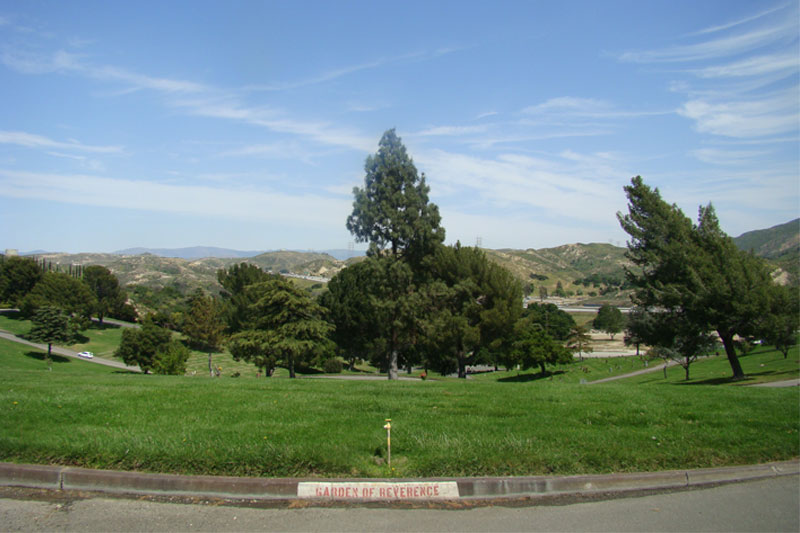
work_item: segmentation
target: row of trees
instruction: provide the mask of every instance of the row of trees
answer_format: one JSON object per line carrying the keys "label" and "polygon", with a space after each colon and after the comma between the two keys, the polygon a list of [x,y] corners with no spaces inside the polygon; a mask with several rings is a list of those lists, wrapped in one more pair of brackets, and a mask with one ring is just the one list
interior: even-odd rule
{"label": "row of trees", "polygon": [[56,307],[73,316],[87,320],[96,315],[101,325],[104,318],[111,315],[125,319],[136,319],[136,312],[127,302],[127,295],[121,288],[117,279],[106,267],[95,265],[81,268],[79,277],[69,273],[50,270],[45,272],[35,260],[27,257],[12,256],[0,258],[0,302],[8,306],[19,308],[24,317],[32,317],[39,308],[46,306]]}
{"label": "row of trees", "polygon": [[51,369],[52,344],[67,344],[77,341],[80,331],[88,327],[93,316],[97,316],[101,325],[106,316],[112,313],[121,316],[135,315],[135,311],[126,303],[127,297],[120,287],[117,278],[104,266],[91,266],[72,270],[68,273],[44,268],[33,259],[15,256],[0,258],[0,302],[11,307],[18,307],[23,315],[32,320],[32,327],[27,338],[48,344],[47,361]]}
{"label": "row of trees", "polygon": [[[366,159],[364,188],[355,188],[353,211],[346,224],[358,241],[370,243],[366,259],[337,273],[318,302],[291,282],[245,263],[218,271],[218,280],[224,289],[219,300],[199,292],[192,295],[184,313],[183,331],[194,346],[208,352],[209,372],[214,375],[213,354],[226,346],[236,360],[252,362],[268,376],[278,364],[286,367],[294,378],[297,366],[320,365],[340,355],[353,367],[358,361],[369,361],[395,380],[401,367],[419,366],[466,377],[467,366],[481,363],[528,368],[571,361],[571,351],[564,346],[577,328],[570,317],[553,306],[533,306],[523,311],[521,286],[509,272],[492,262],[478,248],[442,245],[445,234],[436,205],[429,202],[425,175],[421,177],[393,129],[380,140],[378,152]],[[586,351],[585,331],[574,349]]]}

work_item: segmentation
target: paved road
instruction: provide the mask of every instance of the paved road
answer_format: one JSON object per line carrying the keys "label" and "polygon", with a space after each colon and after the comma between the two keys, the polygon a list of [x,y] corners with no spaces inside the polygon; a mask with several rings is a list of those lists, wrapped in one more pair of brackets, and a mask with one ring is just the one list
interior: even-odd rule
{"label": "paved road", "polygon": [[[77,352],[53,345],[51,352],[59,355],[79,359],[83,361],[91,362],[95,363],[136,372],[140,372],[139,366],[128,366],[121,362],[97,357],[90,359],[85,359],[78,356]],[[45,352],[47,351],[47,345],[31,342],[4,331],[0,330],[0,337],[15,342],[34,347]]]}
{"label": "paved road", "polygon": [[491,506],[462,509],[419,509],[364,506],[343,507],[273,508],[235,507],[212,501],[189,504],[67,495],[57,492],[26,491],[17,489],[0,489],[0,528],[4,531],[355,531],[724,531],[745,531],[796,532],[800,530],[800,477],[793,475],[764,480],[731,484],[708,489],[682,491],[637,497],[549,506]]}

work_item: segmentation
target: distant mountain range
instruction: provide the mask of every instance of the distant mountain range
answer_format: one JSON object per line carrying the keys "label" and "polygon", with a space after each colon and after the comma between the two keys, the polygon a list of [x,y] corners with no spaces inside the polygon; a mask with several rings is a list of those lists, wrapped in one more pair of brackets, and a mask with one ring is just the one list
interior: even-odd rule
{"label": "distant mountain range", "polygon": [[[119,255],[133,255],[150,254],[162,257],[180,258],[189,260],[207,258],[250,258],[266,253],[275,252],[275,250],[265,251],[243,251],[224,248],[196,246],[190,247],[170,249],[160,248],[130,248],[112,253]],[[314,251],[306,251],[309,252],[326,254],[343,261],[352,257],[364,256],[364,251],[337,249],[330,250]],[[298,252],[307,252],[301,250],[290,250]]]}
{"label": "distant mountain range", "polygon": [[[242,262],[254,264],[265,270],[312,278],[309,284],[317,283],[320,278],[328,279],[353,262],[359,261],[364,253],[345,250],[328,250],[324,252],[293,251],[283,250],[262,253],[210,247],[193,247],[176,249],[132,248],[109,254],[70,254],[39,252],[32,255],[56,265],[106,265],[119,279],[122,285],[143,285],[153,288],[174,287],[184,294],[199,287],[212,292],[221,290],[216,278],[217,270]],[[558,286],[573,297],[592,303],[628,301],[628,291],[617,290],[619,283],[624,279],[623,270],[627,263],[625,248],[604,243],[582,244],[578,243],[536,250],[485,250],[490,259],[506,268],[525,285],[534,289],[534,297],[542,287],[552,296]],[[748,232],[734,239],[737,246],[765,258],[773,267],[776,277],[781,283],[800,284],[800,218],[772,228]]]}

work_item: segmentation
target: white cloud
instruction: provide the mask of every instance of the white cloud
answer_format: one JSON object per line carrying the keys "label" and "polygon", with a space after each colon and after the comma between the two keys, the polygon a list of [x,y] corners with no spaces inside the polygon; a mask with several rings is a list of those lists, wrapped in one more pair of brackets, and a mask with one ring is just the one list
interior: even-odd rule
{"label": "white cloud", "polygon": [[457,136],[475,133],[480,133],[486,131],[487,127],[485,126],[440,126],[436,127],[431,127],[412,135],[423,136]]}
{"label": "white cloud", "polygon": [[770,153],[770,151],[756,150],[727,150],[707,148],[693,150],[691,153],[695,158],[706,163],[725,166],[739,166],[746,163],[751,162],[755,159]]}
{"label": "white cloud", "polygon": [[703,100],[689,100],[677,111],[680,115],[695,121],[698,131],[718,135],[741,138],[783,134],[797,130],[800,119],[800,107],[798,103],[798,86],[750,101],[734,101],[718,102]]}
{"label": "white cloud", "polygon": [[326,227],[345,219],[351,208],[350,202],[340,198],[330,198],[316,194],[293,195],[271,190],[250,190],[201,186],[186,186],[84,175],[35,173],[0,169],[0,196],[48,201],[73,204],[205,216],[216,216],[243,220],[262,221],[285,224],[300,228]]}
{"label": "white cloud", "polygon": [[441,205],[460,205],[464,209],[483,211],[500,209],[508,212],[537,211],[544,216],[555,216],[592,223],[605,221],[607,213],[617,212],[625,177],[631,173],[623,170],[621,164],[605,155],[580,155],[570,152],[557,157],[534,157],[516,154],[502,154],[494,158],[484,158],[436,150],[420,153],[417,158],[420,169],[427,173],[432,190],[431,195],[441,196]]}
{"label": "white cloud", "polygon": [[622,53],[619,59],[625,62],[652,63],[665,62],[690,62],[728,57],[741,53],[751,51],[788,38],[792,38],[797,30],[796,20],[790,18],[779,25],[760,28],[738,34],[689,45],[676,46],[657,50]]}
{"label": "white cloud", "polygon": [[598,99],[563,96],[550,99],[542,103],[524,108],[522,112],[528,115],[552,115],[560,117],[569,116],[596,119],[613,119],[647,117],[649,116],[669,114],[674,111],[632,111],[616,109],[611,103]]}
{"label": "white cloud", "polygon": [[0,144],[12,144],[29,148],[40,148],[66,150],[74,150],[83,152],[98,153],[122,153],[122,148],[118,146],[100,146],[86,145],[74,140],[69,140],[68,142],[56,141],[40,135],[17,131],[0,131]]}
{"label": "white cloud", "polygon": [[796,53],[790,52],[780,53],[750,57],[731,63],[720,65],[713,65],[705,68],[689,71],[701,78],[714,78],[760,76],[775,73],[782,73],[786,75],[800,70],[800,61]]}

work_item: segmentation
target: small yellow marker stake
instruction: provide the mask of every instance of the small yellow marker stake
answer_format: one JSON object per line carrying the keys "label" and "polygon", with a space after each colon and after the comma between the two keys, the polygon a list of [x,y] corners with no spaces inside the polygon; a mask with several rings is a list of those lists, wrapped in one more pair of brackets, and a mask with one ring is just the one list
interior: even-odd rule
{"label": "small yellow marker stake", "polygon": [[385,419],[386,423],[383,428],[387,430],[387,452],[388,466],[391,467],[391,419]]}

